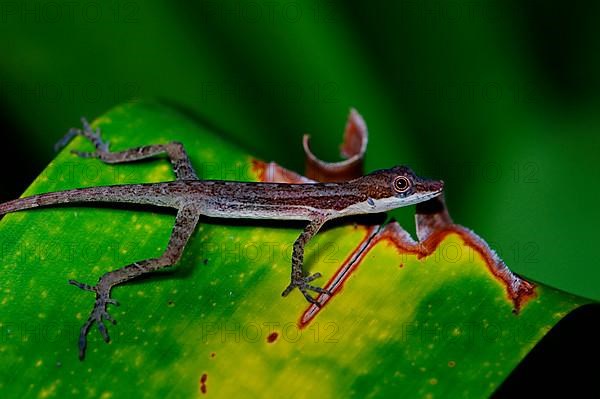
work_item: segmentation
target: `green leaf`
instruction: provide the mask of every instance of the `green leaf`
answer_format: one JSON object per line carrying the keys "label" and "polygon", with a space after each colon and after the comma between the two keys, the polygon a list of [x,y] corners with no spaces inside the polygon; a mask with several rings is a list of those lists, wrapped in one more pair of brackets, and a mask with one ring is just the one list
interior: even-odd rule
{"label": "green leaf", "polygon": [[[87,358],[82,363],[76,357],[79,329],[92,307],[94,296],[67,284],[69,278],[93,284],[103,273],[135,261],[156,256],[166,247],[174,215],[135,207],[117,209],[69,206],[34,210],[5,216],[0,225],[1,252],[0,393],[2,397],[168,397],[219,396],[270,397],[284,393],[297,397],[384,397],[402,394],[414,396],[488,396],[547,331],[567,313],[588,301],[539,285],[534,298],[525,303],[516,315],[503,283],[490,273],[483,258],[457,234],[447,234],[432,255],[421,259],[399,250],[385,241],[379,241],[356,267],[342,287],[308,324],[300,328],[300,320],[309,307],[298,291],[283,299],[280,295],[289,280],[291,246],[301,226],[273,223],[239,223],[202,220],[178,267],[113,289],[113,296],[122,306],[108,308],[119,323],[108,326],[112,340],[107,346],[94,328],[89,335]],[[173,110],[154,103],[137,103],[118,107],[95,121],[114,150],[173,140],[183,141],[201,178],[257,180],[252,157],[199,124]],[[27,195],[84,186],[172,180],[173,174],[166,160],[109,166],[94,159],[80,159],[63,150],[27,191]],[[322,231],[307,247],[305,269],[331,277],[367,236],[367,227],[342,223]],[[85,150],[91,145],[78,138],[67,149]]]}

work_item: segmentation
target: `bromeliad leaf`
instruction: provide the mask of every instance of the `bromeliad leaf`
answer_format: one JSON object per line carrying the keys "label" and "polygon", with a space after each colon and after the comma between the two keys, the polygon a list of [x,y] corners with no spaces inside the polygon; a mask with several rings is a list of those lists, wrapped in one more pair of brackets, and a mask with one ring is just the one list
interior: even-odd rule
{"label": "bromeliad leaf", "polygon": [[[321,271],[335,291],[321,308],[308,305],[300,295],[281,298],[281,289],[288,283],[291,246],[302,226],[284,224],[240,223],[202,219],[176,269],[114,289],[113,296],[123,304],[112,312],[119,323],[112,327],[112,341],[106,346],[98,334],[91,334],[87,359],[79,362],[75,343],[89,308],[89,297],[66,283],[68,279],[92,280],[115,267],[159,255],[166,247],[174,215],[141,208],[116,209],[89,207],[61,207],[7,215],[0,224],[2,243],[0,321],[0,392],[3,397],[119,397],[142,394],[146,397],[233,396],[266,397],[283,393],[295,397],[386,397],[392,395],[431,396],[485,396],[490,394],[543,335],[566,314],[587,301],[538,284],[533,296],[529,285],[511,274],[497,274],[499,262],[483,241],[473,240],[470,232],[449,222],[438,224],[444,213],[418,210],[421,219],[429,219],[419,230],[419,242],[414,242],[396,223],[381,227],[358,224],[338,224],[317,235],[307,248],[305,266],[308,272]],[[151,102],[119,106],[95,121],[115,150],[174,140],[182,141],[201,178],[260,181],[267,165],[173,110]],[[26,195],[79,187],[172,180],[174,176],[166,161],[110,166],[95,160],[80,160],[64,150],[28,189]],[[87,142],[77,138],[67,149],[86,150]],[[512,312],[518,302],[520,313]]]}

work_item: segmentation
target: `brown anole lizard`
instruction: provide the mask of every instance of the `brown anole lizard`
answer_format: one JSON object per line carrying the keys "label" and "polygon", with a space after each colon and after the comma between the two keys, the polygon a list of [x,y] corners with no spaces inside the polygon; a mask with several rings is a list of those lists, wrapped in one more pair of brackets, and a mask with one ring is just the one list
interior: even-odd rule
{"label": "brown anole lizard", "polygon": [[118,185],[83,188],[34,195],[0,204],[0,215],[12,212],[57,204],[106,202],[144,204],[177,209],[175,223],[166,249],[160,257],[142,260],[106,273],[93,286],[72,280],[68,282],[82,289],[95,293],[95,304],[87,320],[81,328],[79,340],[79,357],[83,359],[87,343],[86,337],[92,324],[96,322],[103,338],[107,343],[110,339],[103,320],[114,321],[107,311],[107,304],[118,304],[109,296],[113,287],[150,272],[174,265],[179,259],[201,216],[226,218],[300,220],[309,222],[293,245],[291,279],[281,296],[286,296],[297,287],[309,302],[319,304],[308,292],[329,293],[322,288],[310,284],[322,274],[303,275],[304,247],[327,221],[344,216],[381,212],[429,200],[442,192],[444,182],[419,178],[408,167],[400,166],[374,172],[350,181],[335,183],[310,183],[304,184],[264,183],[198,179],[183,145],[178,142],[145,146],[117,152],[110,152],[107,143],[101,139],[99,129],[94,131],[83,118],[83,129],[71,129],[58,144],[57,148],[64,146],[74,137],[80,135],[89,139],[97,149],[93,152],[72,152],[83,157],[95,157],[109,164],[135,161],[166,153],[174,169],[176,180],[171,182]]}

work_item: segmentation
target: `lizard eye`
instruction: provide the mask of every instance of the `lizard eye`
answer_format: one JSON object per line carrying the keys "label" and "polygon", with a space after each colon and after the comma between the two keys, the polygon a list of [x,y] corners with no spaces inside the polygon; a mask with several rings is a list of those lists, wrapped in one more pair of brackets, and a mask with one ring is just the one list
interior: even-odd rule
{"label": "lizard eye", "polygon": [[409,179],[403,176],[399,176],[394,179],[393,186],[396,191],[400,193],[406,192],[410,187],[410,183]]}

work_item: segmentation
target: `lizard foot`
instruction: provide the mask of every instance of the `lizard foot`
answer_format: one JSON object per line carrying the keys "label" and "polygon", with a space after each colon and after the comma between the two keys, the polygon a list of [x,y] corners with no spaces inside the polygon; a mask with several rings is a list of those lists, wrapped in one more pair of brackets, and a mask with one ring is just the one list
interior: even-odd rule
{"label": "lizard foot", "polygon": [[326,294],[332,296],[331,292],[323,288],[311,285],[309,283],[317,278],[321,277],[321,273],[314,273],[314,274],[307,276],[292,277],[292,281],[291,282],[286,289],[282,292],[282,296],[287,296],[294,288],[298,288],[302,293],[308,302],[317,306],[320,307],[321,305],[317,300],[310,295],[308,291],[312,291],[321,294]]}
{"label": "lizard foot", "polygon": [[97,158],[100,154],[109,152],[109,143],[102,140],[100,128],[98,128],[94,131],[88,122],[85,118],[81,118],[83,129],[71,128],[64,137],[56,143],[54,147],[56,152],[65,146],[76,136],[84,136],[92,142],[96,149],[96,151],[92,152],[71,151],[72,153],[85,158]]}
{"label": "lizard foot", "polygon": [[110,298],[110,290],[104,290],[96,286],[92,286],[69,279],[69,283],[78,287],[84,290],[94,292],[96,295],[95,305],[88,318],[80,330],[79,343],[79,356],[80,360],[84,360],[87,343],[87,339],[86,337],[92,324],[96,322],[99,330],[105,342],[109,343],[110,339],[107,329],[103,320],[107,320],[116,325],[116,322],[106,310],[107,305],[110,304],[118,306],[118,302]]}

